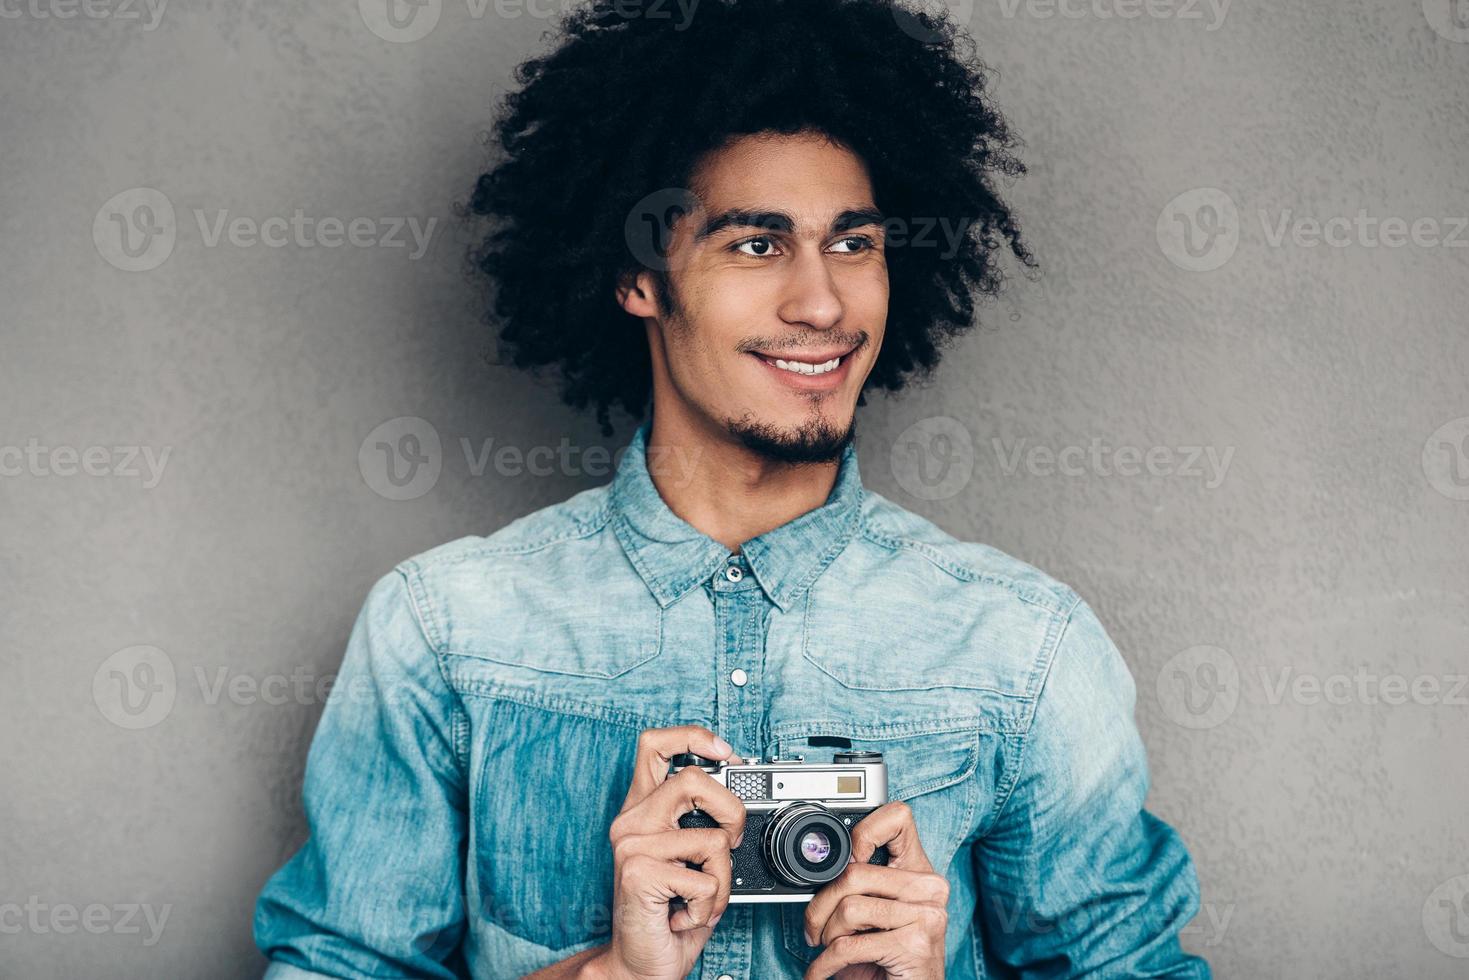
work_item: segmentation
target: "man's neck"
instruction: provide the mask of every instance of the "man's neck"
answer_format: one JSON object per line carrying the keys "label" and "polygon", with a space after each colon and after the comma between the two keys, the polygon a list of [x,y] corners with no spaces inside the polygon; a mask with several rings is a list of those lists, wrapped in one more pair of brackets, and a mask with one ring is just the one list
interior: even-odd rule
{"label": "man's neck", "polygon": [[738,553],[743,543],[823,505],[832,491],[841,463],[793,464],[771,460],[741,445],[732,434],[720,438],[655,412],[646,443],[649,473],[658,492],[673,513],[704,534]]}

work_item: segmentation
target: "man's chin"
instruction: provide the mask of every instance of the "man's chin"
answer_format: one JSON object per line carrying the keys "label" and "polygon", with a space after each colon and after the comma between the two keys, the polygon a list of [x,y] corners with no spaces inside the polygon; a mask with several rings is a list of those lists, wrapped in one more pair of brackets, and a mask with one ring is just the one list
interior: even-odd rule
{"label": "man's chin", "polygon": [[855,435],[855,417],[844,426],[839,426],[824,419],[811,421],[795,426],[763,422],[747,417],[727,422],[728,430],[748,449],[772,461],[787,463],[824,463],[838,461]]}

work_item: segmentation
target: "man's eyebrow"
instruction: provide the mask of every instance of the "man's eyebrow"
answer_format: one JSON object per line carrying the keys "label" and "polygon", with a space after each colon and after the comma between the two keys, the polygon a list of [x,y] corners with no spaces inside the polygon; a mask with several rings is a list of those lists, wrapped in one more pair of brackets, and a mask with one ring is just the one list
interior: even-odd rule
{"label": "man's eyebrow", "polygon": [[885,215],[877,208],[863,208],[862,209],[848,210],[839,214],[833,223],[832,232],[838,233],[869,225],[884,225]]}
{"label": "man's eyebrow", "polygon": [[[791,233],[794,229],[794,222],[788,213],[775,210],[755,210],[734,208],[708,218],[696,234],[695,241],[702,241],[724,229],[734,227],[749,227],[771,232]],[[869,225],[882,225],[884,218],[882,212],[875,208],[862,208],[842,211],[832,222],[831,233],[838,233]]]}

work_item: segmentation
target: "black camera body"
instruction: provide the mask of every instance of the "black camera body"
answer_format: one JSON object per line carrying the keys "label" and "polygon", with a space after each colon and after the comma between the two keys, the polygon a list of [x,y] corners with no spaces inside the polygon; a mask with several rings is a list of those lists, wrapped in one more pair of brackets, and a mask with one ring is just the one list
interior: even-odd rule
{"label": "black camera body", "polygon": [[[841,874],[852,858],[851,828],[887,801],[887,771],[880,752],[837,751],[831,763],[805,763],[802,756],[789,761],[775,757],[736,766],[684,752],[671,759],[670,773],[695,764],[737,796],[746,805],[746,822],[740,847],[731,850],[733,867],[730,903],[807,902],[821,887]],[[719,826],[709,814],[696,808],[679,817],[681,828]],[[867,863],[885,865],[889,856],[886,846],[879,846]]]}

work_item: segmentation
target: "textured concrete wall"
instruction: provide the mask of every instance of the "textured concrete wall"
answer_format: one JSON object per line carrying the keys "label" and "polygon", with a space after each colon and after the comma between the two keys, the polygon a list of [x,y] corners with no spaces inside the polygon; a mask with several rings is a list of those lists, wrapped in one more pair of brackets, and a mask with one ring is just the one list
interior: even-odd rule
{"label": "textured concrete wall", "polygon": [[[987,325],[953,350],[934,385],[864,409],[860,452],[867,484],[965,538],[989,541],[1053,573],[1091,600],[1134,669],[1153,775],[1151,807],[1181,829],[1198,861],[1206,905],[1189,938],[1223,977],[1448,978],[1469,972],[1469,657],[1469,231],[1469,4],[1262,0],[977,0],[963,4],[1033,171],[1010,192],[1046,271],[986,309]],[[434,0],[407,29],[391,25],[381,2],[100,4],[89,15],[59,0],[0,3],[0,201],[0,664],[0,975],[20,977],[241,977],[259,974],[248,922],[257,888],[302,838],[298,782],[321,699],[312,684],[333,671],[367,587],[397,560],[464,533],[483,532],[607,478],[580,453],[537,477],[499,448],[618,446],[529,380],[481,363],[489,344],[460,264],[467,233],[452,218],[482,159],[476,135],[546,23],[525,2]],[[388,480],[378,442],[411,449],[410,435],[438,466],[401,489]],[[278,248],[252,240],[246,217],[277,241],[299,208],[303,219]],[[356,244],[327,245],[357,218]]]}

